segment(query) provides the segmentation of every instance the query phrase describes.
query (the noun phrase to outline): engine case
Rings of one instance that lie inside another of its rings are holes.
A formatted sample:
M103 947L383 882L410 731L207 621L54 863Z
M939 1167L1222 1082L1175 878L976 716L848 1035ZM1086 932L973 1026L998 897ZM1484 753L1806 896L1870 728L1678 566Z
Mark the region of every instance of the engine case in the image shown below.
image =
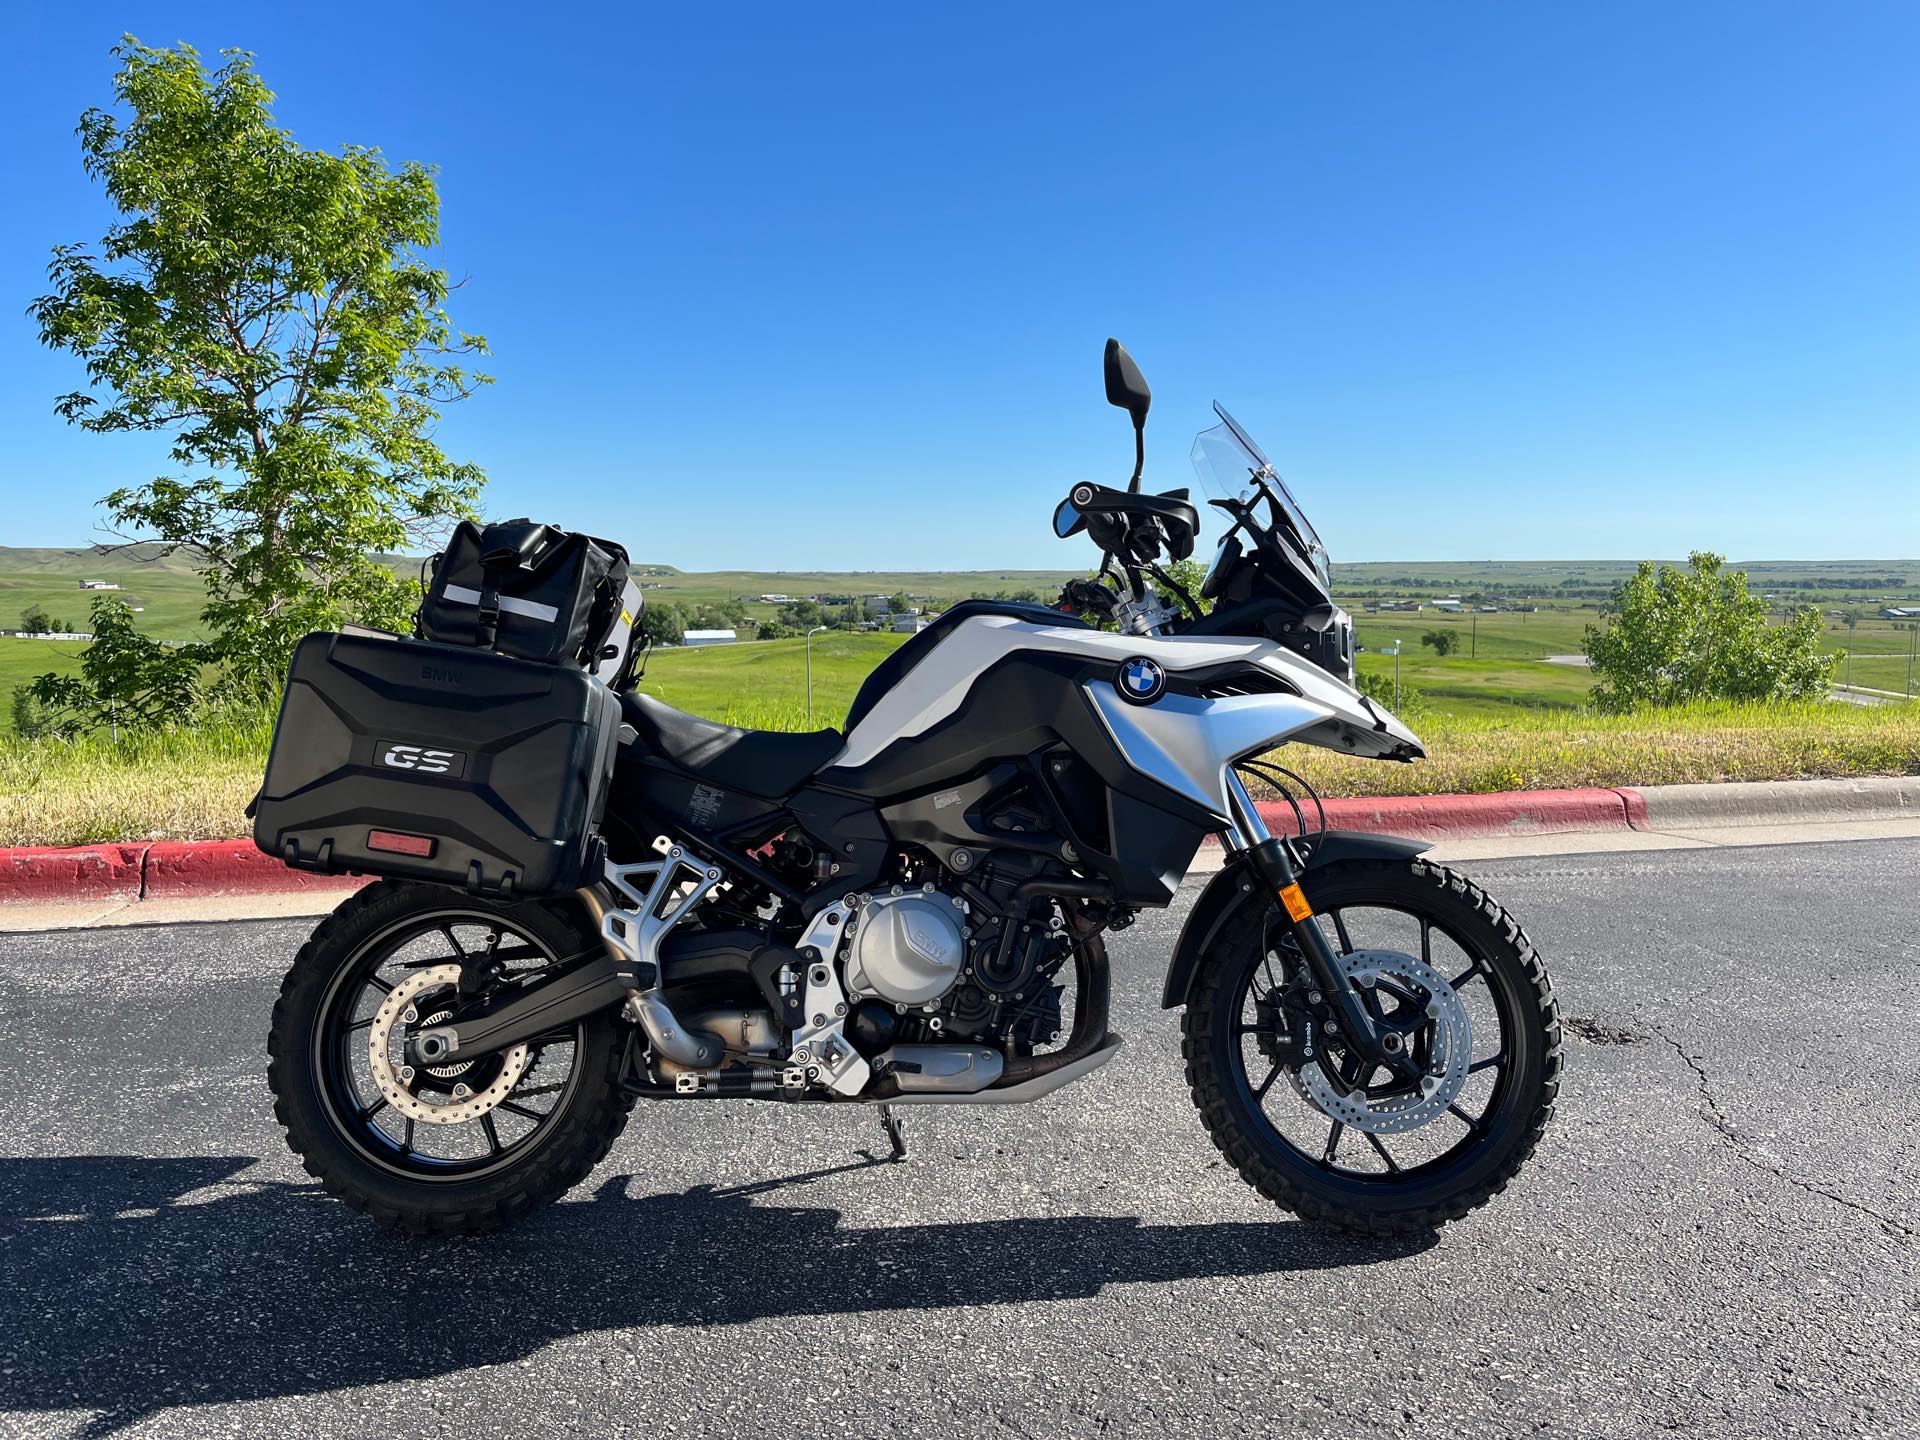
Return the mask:
M860 897L844 977L851 994L875 997L897 1005L924 1006L940 999L958 982L964 972L967 953L966 903L927 887L921 891Z

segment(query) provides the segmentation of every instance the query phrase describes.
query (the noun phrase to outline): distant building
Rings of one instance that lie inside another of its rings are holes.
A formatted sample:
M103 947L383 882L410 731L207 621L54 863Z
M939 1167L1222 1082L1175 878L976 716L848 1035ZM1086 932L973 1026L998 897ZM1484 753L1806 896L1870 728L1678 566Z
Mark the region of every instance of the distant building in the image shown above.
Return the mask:
M890 630L894 633L917 634L929 624L927 618L918 611L909 610L896 613L891 616Z
M682 645L689 647L706 646L733 643L738 639L735 629L710 629L708 630L687 630L683 632Z
M1884 606L1880 612L1880 618L1905 620L1912 619L1920 619L1920 606L1903 607L1895 606Z
M120 584L97 579L81 579L78 586L83 590L100 591L116 591L122 588Z
M1459 613L1462 609L1462 601L1457 598L1447 598L1445 599L1435 599L1430 602L1434 610Z

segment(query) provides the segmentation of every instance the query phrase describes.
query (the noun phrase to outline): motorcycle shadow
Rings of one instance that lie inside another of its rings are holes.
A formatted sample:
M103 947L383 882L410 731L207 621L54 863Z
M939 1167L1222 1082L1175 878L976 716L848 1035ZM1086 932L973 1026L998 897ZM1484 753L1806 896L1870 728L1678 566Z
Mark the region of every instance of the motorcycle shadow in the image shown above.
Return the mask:
M1432 1246L1433 1236L1362 1242L1319 1233L1296 1221L1152 1226L1128 1217L1068 1216L847 1227L836 1209L775 1204L756 1197L876 1163L845 1165L732 1189L630 1197L627 1176L608 1179L587 1199L550 1208L502 1237L436 1241L393 1236L308 1185L235 1181L252 1158L69 1157L0 1159L0 1410L92 1412L83 1434L102 1435L165 1407L270 1398L429 1377L522 1359L565 1336L637 1326L726 1326L773 1318L970 1305L1016 1305L1093 1296L1107 1285L1266 1275L1398 1260Z

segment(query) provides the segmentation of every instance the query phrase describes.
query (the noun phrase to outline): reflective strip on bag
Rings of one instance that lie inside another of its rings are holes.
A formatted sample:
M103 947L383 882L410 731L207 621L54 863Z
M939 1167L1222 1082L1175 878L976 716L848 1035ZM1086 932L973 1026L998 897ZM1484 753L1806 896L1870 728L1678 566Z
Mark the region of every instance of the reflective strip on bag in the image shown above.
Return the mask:
M499 611L513 614L551 624L556 621L559 613L558 607L502 595L498 600ZM446 599L455 603L479 606L481 593L471 588L448 584L442 593Z

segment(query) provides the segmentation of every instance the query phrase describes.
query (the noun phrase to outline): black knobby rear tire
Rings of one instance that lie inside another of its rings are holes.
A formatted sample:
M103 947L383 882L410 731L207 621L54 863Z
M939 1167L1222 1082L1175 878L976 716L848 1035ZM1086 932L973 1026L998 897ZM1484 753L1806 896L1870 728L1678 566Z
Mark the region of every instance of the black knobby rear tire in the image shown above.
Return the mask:
M1518 924L1482 890L1451 870L1420 860L1366 860L1335 863L1314 872L1304 885L1317 911L1371 905L1428 915L1485 962L1487 980L1511 1019L1512 1064L1484 1118L1486 1131L1458 1160L1401 1178L1381 1175L1376 1182L1320 1167L1277 1134L1248 1085L1237 1029L1247 979L1265 956L1271 911L1258 903L1244 903L1203 960L1183 1018L1183 1049L1191 1093L1213 1142L1247 1182L1280 1205L1323 1227L1375 1235L1430 1229L1465 1215L1504 1189L1534 1152L1554 1111L1562 1059L1557 1008L1542 962Z
M405 927L450 914L497 920L559 959L596 943L580 919L533 901L507 905L476 901L443 887L382 882L361 889L318 926L287 972L273 1014L268 1081L291 1150L331 1194L387 1226L416 1234L470 1235L492 1231L523 1217L582 1181L606 1155L623 1128L632 1103L619 1087L622 1036L611 1014L591 1016L575 1030L570 1067L564 1090L530 1140L476 1173L412 1174L385 1162L343 1113L336 1075L329 1071L329 1048L338 1044L341 978L363 964L370 947Z

